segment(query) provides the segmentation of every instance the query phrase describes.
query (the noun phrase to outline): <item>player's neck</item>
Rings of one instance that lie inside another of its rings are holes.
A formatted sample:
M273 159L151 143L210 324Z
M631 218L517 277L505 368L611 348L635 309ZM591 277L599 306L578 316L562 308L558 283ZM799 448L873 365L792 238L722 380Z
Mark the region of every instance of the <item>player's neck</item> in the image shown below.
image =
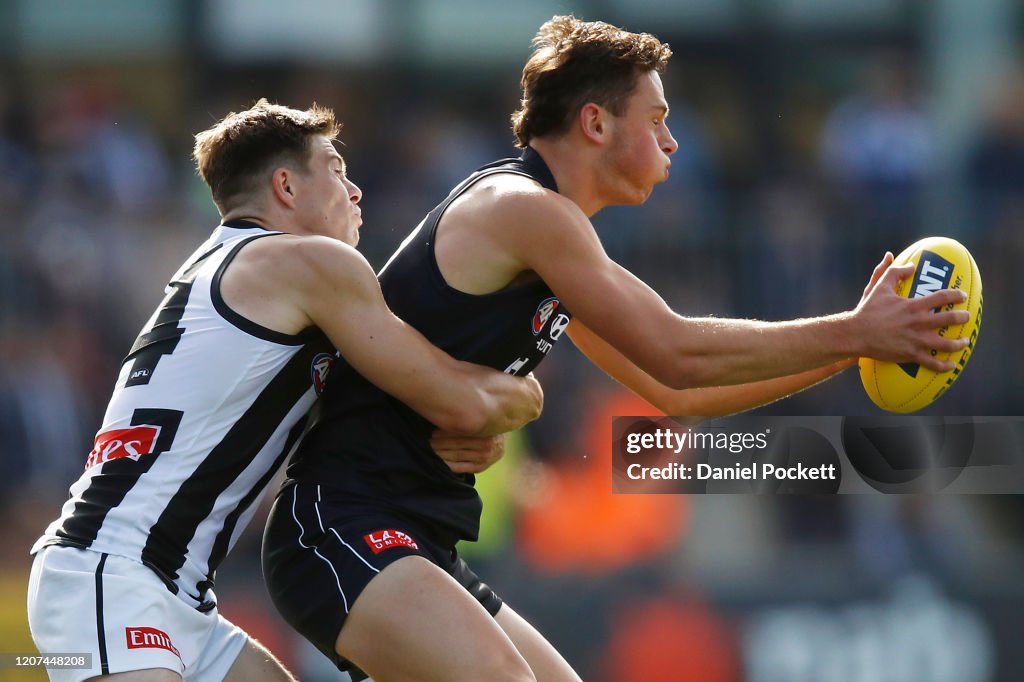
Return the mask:
M241 220L254 223L268 229L297 234L304 232L296 228L289 216L279 211L269 210L254 204L239 206L225 213L222 218L221 224Z
M530 146L541 156L550 169L558 187L558 192L578 205L589 218L609 204L601 197L592 160L593 156L589 151L573 141L567 135L556 138L536 138L530 142Z

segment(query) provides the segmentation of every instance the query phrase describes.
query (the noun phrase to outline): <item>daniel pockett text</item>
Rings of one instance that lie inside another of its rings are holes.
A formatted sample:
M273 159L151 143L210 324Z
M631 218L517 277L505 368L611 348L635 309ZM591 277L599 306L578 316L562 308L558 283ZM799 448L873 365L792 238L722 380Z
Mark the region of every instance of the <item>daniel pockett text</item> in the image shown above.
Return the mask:
M835 494L842 485L844 468L836 450L822 435L796 424L779 423L778 418L752 416L701 420L684 417L614 417L612 427L612 492L629 494L704 494L708 493L745 494Z
M644 480L741 480L748 481L791 480L836 480L837 472L835 464L831 463L808 466L799 462L791 466L756 461L757 451L765 451L769 446L771 429L753 433L695 431L691 429L656 428L642 432L627 433L625 437L625 452L629 455L640 455L644 452L679 455L698 451L706 453L718 451L753 456L750 462L716 463L695 462L690 464L674 461L657 466L646 466L639 462L629 463L624 470L628 478L635 481Z
M1023 494L1024 486L1024 417L884 415L856 416L794 416L738 415L720 418L645 416L614 416L611 425L611 492L619 494L913 494Z

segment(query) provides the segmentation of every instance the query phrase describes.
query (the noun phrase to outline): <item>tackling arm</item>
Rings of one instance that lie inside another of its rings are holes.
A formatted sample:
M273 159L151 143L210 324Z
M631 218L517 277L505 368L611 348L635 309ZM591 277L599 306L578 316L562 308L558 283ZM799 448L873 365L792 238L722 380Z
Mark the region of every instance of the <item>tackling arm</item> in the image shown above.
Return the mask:
M338 350L353 367L371 382L398 399L444 430L467 434L492 435L515 429L537 418L542 410L543 394L539 384L533 377L518 378L481 366L456 360L430 343L416 330L395 316L388 308L371 267L361 255L351 247L331 239L309 238L293 241L295 270L291 281L299 283L299 305L312 323L324 331Z

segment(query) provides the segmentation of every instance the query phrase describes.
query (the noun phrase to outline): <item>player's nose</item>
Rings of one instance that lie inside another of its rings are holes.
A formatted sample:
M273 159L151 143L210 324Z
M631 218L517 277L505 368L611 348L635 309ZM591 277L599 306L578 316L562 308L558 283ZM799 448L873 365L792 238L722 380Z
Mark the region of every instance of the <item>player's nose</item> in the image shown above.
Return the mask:
M349 193L349 197L352 203L357 203L361 200L362 194L362 190L353 182L346 178L345 183Z
M666 126L665 132L661 144L662 151L667 155L672 155L678 150L678 144Z

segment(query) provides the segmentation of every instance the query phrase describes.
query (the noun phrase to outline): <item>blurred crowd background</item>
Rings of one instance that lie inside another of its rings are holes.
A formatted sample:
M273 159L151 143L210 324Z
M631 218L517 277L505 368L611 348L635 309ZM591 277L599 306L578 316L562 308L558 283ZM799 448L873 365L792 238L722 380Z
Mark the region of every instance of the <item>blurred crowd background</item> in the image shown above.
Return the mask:
M941 415L1024 415L1024 361L1018 287L1024 253L1024 12L1015 0L522 0L512 3L416 0L0 0L0 529L0 650L31 652L24 611L29 545L54 516L84 462L122 358L178 265L218 222L216 212L190 161L192 134L261 97L302 109L315 102L333 107L345 124L342 137L350 175L363 190L362 250L378 268L420 218L475 166L513 153L508 114L517 106L519 73L537 27L554 13L570 13L658 34L676 53L664 77L672 130L680 145L670 178L643 207L607 209L594 219L610 254L652 285L681 314L785 319L851 309L881 254L933 233L955 237L972 249L984 277L987 304L979 344L964 377L927 413ZM810 682L1023 680L1024 510L1020 497L901 497L612 496L609 417L649 412L564 343L540 369L547 394L546 415L514 438L505 461L480 479L486 502L484 542L464 549L481 575L558 646L587 680ZM280 621L266 598L257 563L261 525L257 520L224 565L217 586L223 612L258 636L308 681L339 676ZM766 415L876 414L852 369L822 386L761 410ZM38 672L0 670L0 679L28 679Z

